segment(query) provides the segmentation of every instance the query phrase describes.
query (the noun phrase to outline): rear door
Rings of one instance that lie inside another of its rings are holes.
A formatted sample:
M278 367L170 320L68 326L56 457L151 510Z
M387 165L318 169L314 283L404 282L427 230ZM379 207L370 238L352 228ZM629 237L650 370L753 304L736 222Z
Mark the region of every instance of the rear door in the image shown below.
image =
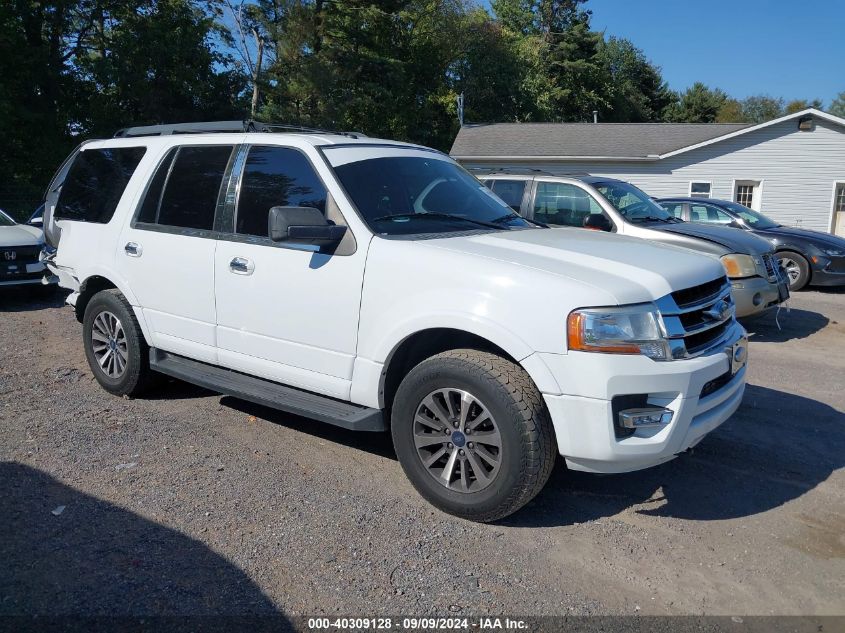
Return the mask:
M320 209L333 223L347 225L310 157L301 149L276 145L253 145L242 149L238 162L243 164L230 183L230 195L237 191L237 202L227 226L220 232L214 267L217 314L217 342L220 365L341 399L349 396L356 345L366 248L359 248L350 229L337 249L329 253L310 246L272 242L268 236L268 217L270 208L276 206L305 206Z
M215 337L216 315L214 292L215 214L223 202L225 177L230 170L235 144L189 145L174 147L164 155L148 185L131 223L124 229L119 242L116 262L140 305L151 332L153 346L207 362L217 362Z

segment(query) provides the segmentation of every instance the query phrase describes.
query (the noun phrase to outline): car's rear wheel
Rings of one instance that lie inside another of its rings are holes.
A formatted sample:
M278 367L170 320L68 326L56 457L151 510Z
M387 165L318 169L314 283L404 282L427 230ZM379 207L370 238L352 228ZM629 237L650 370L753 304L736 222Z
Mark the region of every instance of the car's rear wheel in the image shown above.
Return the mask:
M399 461L414 487L432 504L449 513L480 522L494 521L511 514L530 501L544 486L552 470L556 453L551 422L540 393L524 370L512 362L493 354L472 350L454 350L426 359L408 373L398 389L392 410L392 436Z
M795 252L789 251L780 251L776 255L781 265L785 270L788 277L790 291L796 291L801 289L808 283L810 275L810 270L808 261L801 255Z
M91 298L86 307L83 322L83 339L86 358L95 377L102 387L113 394L135 396L143 392L151 382L153 372L149 366L149 350L131 306L118 290L110 289L99 292Z

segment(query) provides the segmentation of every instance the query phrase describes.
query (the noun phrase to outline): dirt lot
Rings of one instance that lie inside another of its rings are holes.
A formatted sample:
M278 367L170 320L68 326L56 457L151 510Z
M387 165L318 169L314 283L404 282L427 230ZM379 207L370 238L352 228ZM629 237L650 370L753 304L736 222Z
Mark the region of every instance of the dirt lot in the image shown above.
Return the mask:
M506 613L517 614L845 614L845 292L798 292L776 328L774 315L746 324L752 336L749 384L741 411L690 453L666 465L636 474L603 477L567 472L560 464L543 494L522 511L500 525L476 525L439 513L422 501L403 476L386 436L357 435L172 382L151 399L132 400L109 397L93 380L82 353L79 325L60 299L3 294L0 303L0 614L337 614L341 615Z

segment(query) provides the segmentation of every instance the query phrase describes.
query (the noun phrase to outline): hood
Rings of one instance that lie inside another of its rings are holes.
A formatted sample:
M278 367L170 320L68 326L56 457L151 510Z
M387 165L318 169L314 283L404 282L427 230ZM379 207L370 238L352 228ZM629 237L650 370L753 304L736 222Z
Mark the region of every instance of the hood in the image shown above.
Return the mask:
M690 237L714 243L726 248L728 252L755 255L760 255L772 251L772 246L764 239L741 229L722 226L683 222L674 224L649 225L648 228Z
M824 247L833 248L845 249L845 240L841 237L818 231L794 227L779 226L770 229L758 230L754 231L759 235L763 235L775 237L790 238L799 238Z
M43 243L43 232L38 228L25 225L15 225L13 226L4 226L0 227L0 247L39 245Z
M702 284L724 276L724 268L717 259L682 248L660 244L637 238L577 228L557 228L504 231L472 236L430 240L426 244L475 257L492 259L570 279L613 296L619 304L637 303L655 300L677 290Z

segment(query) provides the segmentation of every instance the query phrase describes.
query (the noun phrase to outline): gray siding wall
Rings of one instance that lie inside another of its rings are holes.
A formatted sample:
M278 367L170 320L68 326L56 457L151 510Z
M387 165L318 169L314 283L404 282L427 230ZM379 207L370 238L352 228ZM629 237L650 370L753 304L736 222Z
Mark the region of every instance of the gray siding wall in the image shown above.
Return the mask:
M761 180L761 211L783 224L830 232L834 182L845 182L845 128L817 120L815 129L810 132L799 132L797 121L791 120L666 159L653 162L555 162L463 162L469 168L493 169L503 166L539 168L557 174L585 173L613 177L631 182L654 197L688 196L690 181L712 181L711 197L733 200L733 180Z

